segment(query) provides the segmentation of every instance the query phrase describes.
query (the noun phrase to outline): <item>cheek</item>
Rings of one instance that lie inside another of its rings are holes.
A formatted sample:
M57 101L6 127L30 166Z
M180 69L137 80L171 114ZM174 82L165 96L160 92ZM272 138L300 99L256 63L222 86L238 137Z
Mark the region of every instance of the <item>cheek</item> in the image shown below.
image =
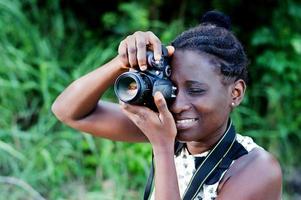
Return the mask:
M212 115L212 113L216 112L215 109L216 111L216 106L212 101L208 100L205 98L202 98L198 99L199 100L193 102L193 105L196 111L203 120L207 117L211 115Z
M221 117L226 115L230 112L230 108L228 104L228 100L225 95L212 94L212 95L205 96L194 101L194 107L195 107L201 116L202 114L205 118L205 115L221 115ZM214 116L214 118L216 117L218 116Z

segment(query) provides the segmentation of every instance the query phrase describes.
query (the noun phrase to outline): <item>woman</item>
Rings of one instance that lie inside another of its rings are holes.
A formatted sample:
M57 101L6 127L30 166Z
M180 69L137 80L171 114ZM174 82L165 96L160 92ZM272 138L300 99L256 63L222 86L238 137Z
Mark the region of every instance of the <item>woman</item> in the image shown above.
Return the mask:
M184 198L187 191L191 187L190 180L194 178L197 170L205 161L201 158L211 153L230 129L234 131L230 117L231 111L239 105L243 99L246 87L247 63L247 58L240 43L231 32L229 18L218 12L214 11L205 14L200 25L185 32L178 36L167 49L171 60L172 71L171 80L177 88L177 95L175 100L169 107L159 91L153 96L158 112L153 111L146 107L131 105L123 103L119 105L99 100L108 87L112 85L118 76L132 68L142 70L147 70L146 53L147 49L152 49L156 61L161 58L162 49L160 40L151 32L137 32L129 36L120 43L117 56L109 62L75 81L63 91L53 104L52 110L59 120L76 129L98 136L118 141L143 142L150 142L153 148L155 173L155 188L153 196L157 199L170 199L174 200ZM220 199L243 200L254 199L275 200L281 198L281 170L277 161L267 152L257 145L249 138L234 133L236 137L226 153L214 170L204 181L195 194L190 199ZM196 184L200 184L197 179ZM181 142L179 146L177 141ZM114 126L110 125L114 122Z

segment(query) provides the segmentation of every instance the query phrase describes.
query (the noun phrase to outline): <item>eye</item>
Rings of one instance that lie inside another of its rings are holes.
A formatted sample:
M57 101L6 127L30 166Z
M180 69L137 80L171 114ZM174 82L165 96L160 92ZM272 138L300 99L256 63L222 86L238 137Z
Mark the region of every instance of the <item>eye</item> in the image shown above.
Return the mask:
M200 88L188 88L187 91L189 94L202 94L206 91L204 89Z

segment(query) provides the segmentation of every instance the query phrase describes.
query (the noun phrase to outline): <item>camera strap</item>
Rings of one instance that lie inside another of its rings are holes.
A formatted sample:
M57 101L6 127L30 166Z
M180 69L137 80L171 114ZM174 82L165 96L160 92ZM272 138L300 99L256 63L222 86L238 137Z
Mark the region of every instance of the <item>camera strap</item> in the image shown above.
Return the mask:
M214 147L208 154L205 158L205 159L200 165L197 169L193 176L184 193L184 195L183 200L191 200L195 198L197 196L201 189L203 185L208 178L214 171L221 162L226 155L228 154L236 139L236 135L234 126L232 125L232 121L230 121L230 123L228 127L226 132Z
M201 189L203 185L211 174L215 171L218 166L222 161L229 153L236 139L236 132L231 120L229 120L228 128L222 137L217 143L214 147L207 155L204 160L196 170L187 187L184 193L183 200L192 200L197 196ZM152 188L152 184L154 176L155 170L154 171L153 155L152 158L151 170L147 182L145 189L144 196L144 200L148 200ZM175 155L179 152L185 144L184 143L176 142L175 147Z
M151 192L153 179L154 177L154 168L153 157L153 153L152 156L152 161L150 171L147 182L146 187L145 185L144 198L142 199L147 200L148 200L149 197Z

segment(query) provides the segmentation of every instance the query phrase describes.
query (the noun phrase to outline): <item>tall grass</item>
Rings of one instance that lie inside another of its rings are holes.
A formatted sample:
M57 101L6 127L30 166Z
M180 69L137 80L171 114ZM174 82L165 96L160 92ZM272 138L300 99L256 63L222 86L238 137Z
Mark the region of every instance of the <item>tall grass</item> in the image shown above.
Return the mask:
M123 4L120 8L121 12L131 21L133 27L125 27L121 30L116 30L117 37L102 41L96 41L91 35L84 25L75 20L71 13L61 11L58 0L46 2L50 5L42 7L34 0L21 1L13 0L0 0L0 108L1 112L0 125L0 198L11 199L37 199L43 198L55 199L139 199L149 167L150 155L150 146L145 144L135 144L121 143L95 138L87 134L70 129L57 121L50 111L51 104L55 98L71 81L112 58L116 53L117 46L125 32L130 32L139 26L133 22L138 17L126 13L129 7L138 6L134 4ZM104 95L108 100L115 101L111 90ZM142 10L137 14L146 19L147 12ZM105 18L112 17L114 13L107 13ZM172 37L165 33L166 40ZM141 24L147 28L148 24L144 22Z

